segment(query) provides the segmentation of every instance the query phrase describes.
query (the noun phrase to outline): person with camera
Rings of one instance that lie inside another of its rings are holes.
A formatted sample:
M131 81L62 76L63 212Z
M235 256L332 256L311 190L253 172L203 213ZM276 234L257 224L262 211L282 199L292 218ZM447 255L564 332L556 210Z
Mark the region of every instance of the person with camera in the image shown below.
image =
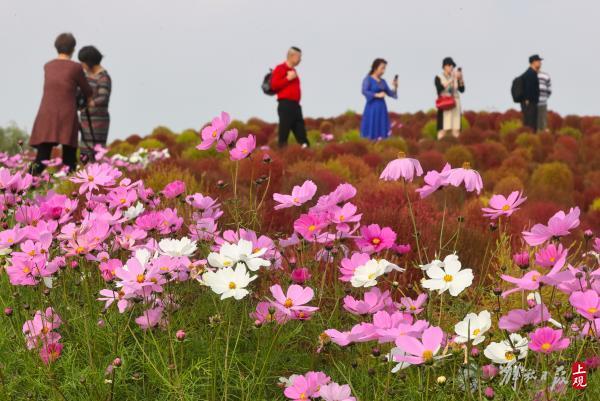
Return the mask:
M464 93L465 87L463 76L461 68L456 69L456 64L451 57L445 57L442 63L442 73L436 76L434 82L438 97L436 104L438 110L437 115L437 120L438 140L450 133L455 137L459 137L461 126L461 108L460 93Z
M278 132L278 143L280 148L287 146L290 129L293 132L297 143L305 147L309 146L302 110L300 103L301 96L300 81L296 68L300 64L302 56L301 50L297 47L292 46L288 51L286 60L275 68L272 73L271 82L271 89L277 94L279 123Z
M391 129L385 97L389 96L397 100L398 76L396 75L392 83L392 90L383 77L388 62L382 58L378 58L373 61L370 72L364 79L362 83L362 93L366 99L366 103L362 117L360 131L362 137L374 140L386 138L389 136Z
M82 138L86 148L80 152L93 162L94 154L93 148L97 145L106 147L110 122L110 117L108 108L112 84L111 77L101 63L103 56L97 48L93 46L86 46L81 48L78 54L78 58L84 70L89 84L93 92L94 107L85 107L80 110L80 121L82 132Z
M44 65L44 86L42 100L33 126L29 144L37 150L36 158L31 167L31 174L40 175L46 167L44 162L50 159L53 147L62 144L62 163L67 167L69 172L75 171L77 162L78 130L77 101L77 92L79 88L90 108L94 106L92 89L88 83L81 65L71 60L77 42L71 33L62 33L55 39L55 46L58 56Z

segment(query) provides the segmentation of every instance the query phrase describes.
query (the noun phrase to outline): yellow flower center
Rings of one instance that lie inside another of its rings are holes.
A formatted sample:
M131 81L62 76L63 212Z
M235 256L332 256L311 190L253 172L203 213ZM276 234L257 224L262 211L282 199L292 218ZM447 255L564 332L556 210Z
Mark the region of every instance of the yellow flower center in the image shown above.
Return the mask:
M598 309L594 307L591 307L587 309L587 312L593 314L597 312L598 310Z
M94 177L90 175L88 177L88 181L91 182L95 181L94 180Z
M465 169L471 169L471 167L470 162L464 162L462 168Z
M540 275L533 275L531 279L533 282L537 282L540 277Z
M125 204L126 203L126 199L125 198L121 198L120 201L121 204Z
M28 274L32 271L28 268L30 267L25 267L21 270L26 274Z
M46 334L50 331L48 327L46 326L44 326L41 331L44 334Z
M145 280L145 275L141 274L138 274L136 278L136 281L139 283L143 283Z
M217 130L213 131L212 136L214 138L218 137L217 136L217 131L215 131Z
M545 351L547 351L551 348L551 344L549 343L544 343L541 345L541 349Z
M237 287L235 282L230 282L228 286L230 290L231 289L236 289Z
M12 238L8 238L7 241L9 243L13 243L14 241L14 239Z
M515 355L511 352L509 351L505 353L505 359L508 361L510 361L514 359L515 357Z
M414 305L412 305L408 308L413 311L417 309Z
M79 254L83 253L85 252L85 248L81 246L80 246L76 248L76 253Z
M298 203L299 203L299 198L295 197L293 198L293 202Z
M479 329L475 329L473 332L473 336L478 336L481 332L481 330Z
M555 257L550 257L550 259L548 259L552 262L555 262Z
M424 361L429 361L433 359L433 352L430 350L425 350L422 354L422 359L423 357Z
M374 238L371 240L372 244L377 245L381 243L381 239L379 238Z
M375 278L376 274L377 273L371 273L368 275L368 279L371 280L374 278Z
M227 260L228 261L225 261L221 264L224 264L222 265L226 267L231 266L232 262Z
M284 303L284 307L289 308L293 306L293 301L289 298L287 298Z
M305 393L303 392L299 394L299 399L303 400L307 400L309 398L307 398Z
M340 221L344 221L345 220L345 216L344 215L340 215L339 218Z
M447 282L451 282L453 280L453 276L448 274L446 274L443 278L444 281Z
M311 232L315 230L316 228L316 226L312 224L308 227L309 232L310 231Z
M28 255L33 256L35 255L35 251L33 250L32 249L29 253L28 251Z
M507 204L503 206L502 209L504 211L508 211L510 208L511 207Z

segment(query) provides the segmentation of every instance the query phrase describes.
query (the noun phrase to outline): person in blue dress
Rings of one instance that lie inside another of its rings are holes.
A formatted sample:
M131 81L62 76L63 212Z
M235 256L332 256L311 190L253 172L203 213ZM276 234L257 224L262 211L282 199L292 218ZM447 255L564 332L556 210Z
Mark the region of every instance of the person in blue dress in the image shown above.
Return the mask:
M361 122L361 136L373 140L387 138L391 130L387 107L385 101L386 95L396 99L397 97L398 80L397 75L393 80L391 89L382 77L385 72L387 64L386 60L379 58L374 60L370 72L364 79L362 85L362 93L366 99L366 103Z

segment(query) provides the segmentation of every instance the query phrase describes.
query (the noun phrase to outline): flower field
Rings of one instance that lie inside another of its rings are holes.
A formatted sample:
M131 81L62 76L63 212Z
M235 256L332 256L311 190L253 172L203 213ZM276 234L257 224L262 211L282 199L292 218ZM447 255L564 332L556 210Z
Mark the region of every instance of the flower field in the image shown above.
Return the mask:
M600 155L600 118L549 114L550 132L534 134L521 126L518 112L465 114L461 138L437 140L434 113L392 115L392 137L380 142L365 142L357 132L361 117L350 112L335 118L306 120L312 147L275 149L275 125L254 119L241 123L223 113L200 129L175 133L161 126L145 138L135 135L96 152L96 158L69 176L60 170L60 160L52 160L41 178L27 174L28 153L0 154L0 307L0 400L321 400L326 401L417 400L548 400L599 399L600 375ZM581 362L587 376L571 373L574 362Z

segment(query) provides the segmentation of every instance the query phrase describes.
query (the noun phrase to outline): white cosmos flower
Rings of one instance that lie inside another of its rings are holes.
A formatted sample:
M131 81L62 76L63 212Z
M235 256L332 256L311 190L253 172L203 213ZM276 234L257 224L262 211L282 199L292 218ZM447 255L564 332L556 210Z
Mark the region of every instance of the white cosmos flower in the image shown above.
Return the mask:
M250 282L257 278L259 276L250 276L246 268L243 264L238 264L234 269L230 267L219 269L213 272L209 271L202 275L202 282L206 285L210 287L213 292L220 294L222 299L233 297L237 300L244 298L249 292L246 288Z
M486 309L478 314L470 313L460 322L455 325L455 332L458 336L453 340L457 343L464 343L471 340L473 345L476 345L484 341L485 337L483 334L491 328L491 315Z
M181 239L163 239L158 243L158 247L161 254L173 257L177 257L188 256L192 255L197 249L196 242L186 237L182 237Z
M123 216L128 220L130 220L134 219L144 212L145 209L142 203L138 201L135 206L130 206L127 210L123 212Z
M379 260L371 259L367 263L356 268L351 279L351 284L355 287L371 287L377 285L377 278L384 274L393 271L391 270L403 271L403 269L394 264L391 263L384 259Z
M461 270L461 264L456 254L446 256L442 265L436 264L428 268L425 272L429 279L423 279L421 283L422 287L431 290L437 290L440 294L447 291L453 296L459 295L463 290L471 285L474 277L471 269L467 269Z
M252 271L256 271L263 266L270 266L270 261L259 257L266 253L266 248L261 248L257 250L253 249L252 242L242 239L241 238L237 244L228 243L224 243L218 252L213 252L208 255L207 260L211 266L219 268L233 267L240 263L245 264L248 269Z
M517 362L517 361L526 357L528 350L528 342L527 338L523 337L516 333L511 333L509 338L500 342L492 342L484 349L484 355L493 362L499 364L506 364L511 365Z

